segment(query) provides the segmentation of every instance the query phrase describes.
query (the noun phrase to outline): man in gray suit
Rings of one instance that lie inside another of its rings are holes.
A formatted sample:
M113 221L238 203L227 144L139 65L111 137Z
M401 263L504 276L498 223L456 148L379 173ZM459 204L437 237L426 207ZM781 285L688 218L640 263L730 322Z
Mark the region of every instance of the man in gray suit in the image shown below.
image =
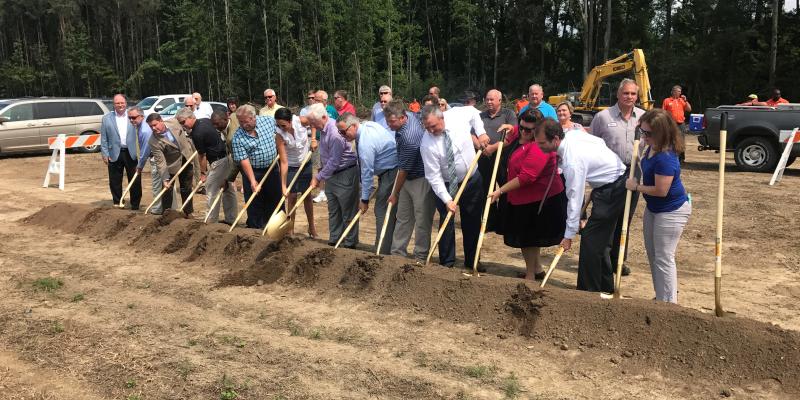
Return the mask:
M173 190L169 182L171 177L178 172L183 164L190 158L195 151L192 141L188 138L178 122L174 119L164 121L158 113L152 113L147 117L146 121L152 130L152 134L149 140L149 146L164 186L169 188L162 197L162 203L164 210L170 208L173 203ZM193 171L196 165L196 159L180 173L178 179L181 198L186 201L192 190ZM193 204L190 200L183 210L189 218L193 212Z
M108 169L110 190L114 204L118 204L122 196L123 171L126 175L129 182L134 176L139 155L141 151L137 135L137 131L128 118L126 97L120 93L113 97L114 110L103 117L100 130L101 136L101 148L102 158ZM130 204L132 210L138 210L142 194L141 179L136 179L130 190Z

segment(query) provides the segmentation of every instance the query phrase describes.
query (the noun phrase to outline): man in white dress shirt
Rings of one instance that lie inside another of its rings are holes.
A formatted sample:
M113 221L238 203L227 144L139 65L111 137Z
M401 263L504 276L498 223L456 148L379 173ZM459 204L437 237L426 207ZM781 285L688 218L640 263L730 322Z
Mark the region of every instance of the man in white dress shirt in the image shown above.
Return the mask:
M581 240L577 286L579 290L613 293L613 272L610 257L610 250L618 218L624 211L626 167L620 158L606 146L603 140L593 135L588 135L581 131L569 131L565 133L558 123L550 119L546 119L537 129L536 140L543 152L557 152L559 163L566 181L566 193L568 200L568 206L566 230L561 245L565 250L569 250L573 240L579 229L581 207L583 203L585 184L588 183L592 188L591 198L593 203L592 213L582 232Z
M423 136L420 147L426 177L436 197L436 206L440 216L440 226L448 211L455 212L458 206L460 212L464 251L465 267L470 268L473 264L478 240L483 202L482 193L482 178L476 167L471 176L467 176L467 171L476 154L473 144L469 116L461 113L442 113L438 106L430 104L422 109L422 122L427 132ZM455 234L454 221L450 221L439 243L439 259L441 265L452 267L455 262ZM460 185L466 178L468 182L457 206L454 201L454 197ZM483 132L478 134L479 143L484 147L488 142L488 136Z
M201 94L199 92L195 92L191 95L195 101L195 115L197 119L204 118L210 118L213 113L213 110L211 106L208 102L203 102Z

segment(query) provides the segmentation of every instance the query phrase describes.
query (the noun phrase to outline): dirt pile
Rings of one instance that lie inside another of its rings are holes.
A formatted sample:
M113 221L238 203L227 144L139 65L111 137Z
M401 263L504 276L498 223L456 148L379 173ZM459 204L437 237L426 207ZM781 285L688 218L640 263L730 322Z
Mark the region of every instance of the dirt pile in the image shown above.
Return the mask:
M280 285L295 285L312 288L322 295L356 297L375 306L419 312L449 321L475 324L485 332L496 332L500 338L517 333L536 341L552 342L608 356L610 361L632 371L658 370L661 374L685 380L699 380L740 385L750 382L775 380L789 393L800 393L800 333L743 318L721 318L672 305L640 300L604 301L594 294L552 288L542 291L519 280L493 276L467 277L459 271L435 266L416 266L402 258L375 256L357 250L333 249L322 242L289 238L273 243L255 231L242 229L227 234L227 226L220 224L208 225L170 215L155 217L114 209L58 203L47 207L26 219L26 223L102 239L112 240L178 257L188 263L205 265L220 270L219 286L265 285L264 290L280 289Z

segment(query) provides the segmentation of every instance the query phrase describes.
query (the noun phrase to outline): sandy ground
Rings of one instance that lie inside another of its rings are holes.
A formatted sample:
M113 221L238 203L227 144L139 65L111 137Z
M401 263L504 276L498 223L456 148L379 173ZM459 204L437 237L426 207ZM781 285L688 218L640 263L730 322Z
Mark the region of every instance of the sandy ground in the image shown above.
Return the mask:
M41 223L26 223L22 220L56 201L110 207L106 170L98 155L69 154L65 192L40 186L49 156L0 158L0 293L0 395L10 399L132 399L431 398L632 399L713 398L728 394L735 398L797 398L796 384L761 376L748 379L692 373L712 366L694 363L684 375L674 365L622 352L620 347L589 347L564 339L493 331L469 317L444 318L417 306L396 306L376 296L363 296L285 281L248 286L219 285L233 267L222 258L209 262L168 250L173 240L153 234L136 240L77 230L67 233ZM730 156L726 190L723 305L737 319L752 319L797 333L800 329L800 281L800 252L795 239L800 208L795 199L800 178L800 168L790 168L779 186L769 187L769 175L737 172ZM713 284L717 173L714 152L697 152L690 143L683 179L693 198L694 211L677 252L681 306L708 314L714 307ZM632 226L628 264L634 272L623 280L623 293L643 303L654 296L641 241L641 202ZM482 257L489 265L491 278L513 285L524 264L518 251L504 246L500 237L488 235ZM575 288L577 248L567 253L551 279L554 290ZM361 242L370 242L374 236L374 216L369 212L362 223ZM327 239L324 204L315 207L320 235ZM60 280L64 285L49 291L34 283L47 277ZM798 350L792 338L784 348L763 348L764 353ZM198 196L196 219L203 213L205 196ZM253 236L247 229L236 228L241 237ZM306 232L302 215L295 231ZM443 270L457 279L460 271ZM571 329L580 332L584 327L577 323ZM152 198L146 189L143 204Z

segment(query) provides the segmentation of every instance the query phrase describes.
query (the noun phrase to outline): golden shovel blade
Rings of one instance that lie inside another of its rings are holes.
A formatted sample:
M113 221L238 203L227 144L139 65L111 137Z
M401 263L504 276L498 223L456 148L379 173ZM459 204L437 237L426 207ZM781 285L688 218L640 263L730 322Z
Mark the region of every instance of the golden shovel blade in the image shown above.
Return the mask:
M272 240L279 240L283 238L289 231L291 227L291 221L286 217L286 213L282 210L272 216L269 220L266 227L266 235Z

